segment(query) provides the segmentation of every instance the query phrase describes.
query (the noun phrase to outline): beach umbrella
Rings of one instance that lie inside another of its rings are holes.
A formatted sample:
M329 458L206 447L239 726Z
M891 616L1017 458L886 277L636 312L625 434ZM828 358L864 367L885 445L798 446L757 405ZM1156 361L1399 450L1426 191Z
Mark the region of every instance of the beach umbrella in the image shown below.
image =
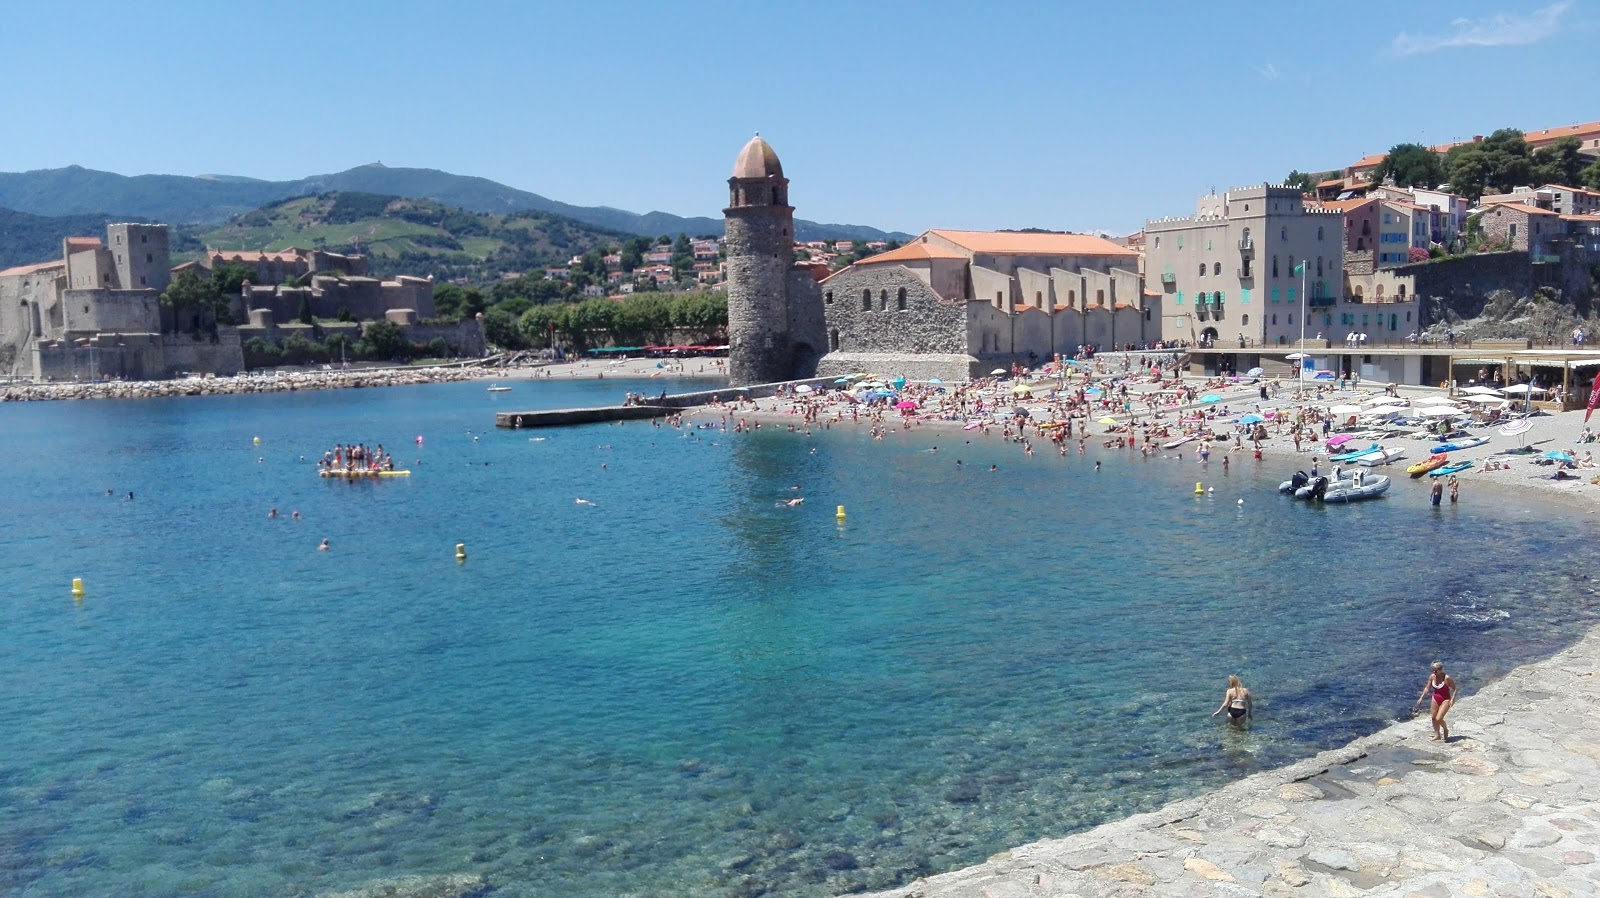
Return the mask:
M916 402L911 400L903 400L895 404L896 409L907 410L914 409L918 407Z
M1301 360L1305 358L1304 354L1300 353L1292 353L1285 356L1286 360L1295 361Z
M1200 402L1205 403L1216 403L1222 401L1221 397L1214 394L1208 394L1200 397Z
M1506 388L1502 391L1507 394L1523 395L1531 393L1543 393L1548 391L1541 388L1533 387L1526 384L1518 384Z
M997 368L990 372L992 376L999 376L1004 375L1008 372L1003 368Z
M1429 396L1412 401L1417 405L1443 405L1454 404L1454 401L1444 396Z
M1032 391L1032 387L1027 384L1019 384L1013 387L1012 392L1019 395L1031 395Z
M1476 385L1462 391L1467 394L1492 395L1500 395L1502 391L1498 389L1481 385Z
M1464 401L1477 404L1499 404L1507 401L1504 397L1497 394L1489 394L1475 394L1464 397Z
M1362 409L1358 406L1345 404L1333 406L1329 409L1330 414L1344 416L1346 415L1359 414Z
M1499 428L1498 432L1506 436L1517 436L1519 441L1519 447L1523 447L1526 434L1532 429L1533 423L1531 420L1523 419L1505 425Z
M1098 423L1105 425L1114 425L1118 423L1114 417L1109 416L1105 416L1097 420Z
M1544 452L1543 458L1560 461L1571 462L1575 461L1574 456L1569 452L1562 450Z
M795 393L804 394L813 392L813 387L806 384L801 384L795 388Z
M906 384L906 379L903 375L895 378L892 382L897 389L903 389Z
M1260 367L1253 367L1246 372L1246 376L1251 377L1257 377L1264 374L1264 369Z
M1261 415L1252 413L1244 416L1239 419L1239 424L1252 424L1264 422L1265 418Z
M1424 417L1436 418L1443 417L1452 417L1460 413L1459 410L1452 407L1429 406L1416 411L1418 415Z
M835 384L848 384L852 379L848 377L842 377L835 380L834 381Z
M945 382L942 379L936 377L928 379L927 383L931 385L941 385Z
M1028 418L1032 416L1026 408L1017 407L1012 410L1012 414L1017 417Z
M1346 434L1340 434L1329 438L1325 444L1330 447L1337 447L1352 440L1353 436Z

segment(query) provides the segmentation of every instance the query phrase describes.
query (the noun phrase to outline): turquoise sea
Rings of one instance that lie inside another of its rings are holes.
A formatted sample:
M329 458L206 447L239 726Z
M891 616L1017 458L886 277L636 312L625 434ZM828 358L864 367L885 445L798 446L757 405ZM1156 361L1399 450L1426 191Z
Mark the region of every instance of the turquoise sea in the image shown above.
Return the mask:
M817 896L887 886L1127 815L1342 743L1387 724L1410 707L1432 658L1443 658L1465 689L1566 645L1600 618L1588 517L1465 488L1460 508L1433 509L1409 482L1378 503L1323 509L1288 502L1272 490L1291 465L1242 460L1231 469L1106 452L1026 458L1012 446L920 431L879 441L848 427L803 436L772 427L744 435L633 424L535 432L494 430L495 410L605 403L644 383L517 383L512 394L486 394L483 383L280 395L0 406L0 571L0 895L308 896L408 874L482 873L500 896L640 895ZM353 484L317 479L311 462L334 442L383 442L414 476ZM1212 717L1230 672L1240 672L1259 698L1255 730L1239 735Z

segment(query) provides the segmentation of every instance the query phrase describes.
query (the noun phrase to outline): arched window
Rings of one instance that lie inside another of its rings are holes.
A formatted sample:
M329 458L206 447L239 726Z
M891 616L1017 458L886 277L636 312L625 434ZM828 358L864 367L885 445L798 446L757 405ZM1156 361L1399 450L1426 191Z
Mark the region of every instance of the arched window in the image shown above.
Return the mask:
M1376 285L1376 297L1381 301L1385 294L1385 287L1381 284Z
M1220 262L1215 262L1214 265L1213 275L1220 275L1221 271L1221 266Z
M1280 275L1279 262L1279 258L1275 253L1272 257L1272 277L1277 279Z
M1241 316L1241 326L1248 325L1249 321L1249 317L1247 313Z
M1271 317L1271 324L1276 326L1277 322L1277 315L1273 314Z
M898 289L897 300L897 310L904 311L908 309L907 296L907 292L906 288L902 287Z
M1364 298L1364 287L1358 284L1354 289L1354 300L1357 304L1363 302Z
M862 295L862 311L870 311L872 308L872 295L870 289L864 289Z
M1397 295L1399 299L1403 300L1406 295L1406 287L1403 283L1397 286Z
M1363 219L1361 227L1361 236L1370 236L1371 228L1370 229L1371 223L1370 219Z
M1317 259L1316 272L1319 278L1324 275L1323 258L1319 256Z
M1280 239L1287 242L1287 227L1282 227L1280 234Z
M1207 294L1204 292L1200 292L1196 297L1196 304L1199 306L1204 306L1207 301Z
M1206 276L1207 268L1206 264L1202 262L1199 266L1198 276L1202 277Z
M839 332L837 328L830 330L829 339L830 351L839 351Z
M1317 232L1317 240L1321 242L1324 238L1324 227L1319 224Z
M886 288L880 290L880 310L887 310L888 304L888 292Z

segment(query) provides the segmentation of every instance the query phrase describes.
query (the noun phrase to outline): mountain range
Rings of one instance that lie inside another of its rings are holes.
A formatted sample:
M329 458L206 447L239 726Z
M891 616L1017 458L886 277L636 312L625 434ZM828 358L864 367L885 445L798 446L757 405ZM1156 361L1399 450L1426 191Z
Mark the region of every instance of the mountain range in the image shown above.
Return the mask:
M15 173L0 173L0 207L39 216L104 216L109 212L120 216L173 224L213 225L282 200L341 191L428 200L474 212L498 215L528 212L555 214L606 230L646 236L723 234L721 218L683 217L663 212L636 213L608 207L575 206L479 177L458 175L433 169L395 168L373 163L333 174L315 175L291 181L270 181L238 176L123 175L75 166ZM815 223L796 219L794 236L799 240L907 240L910 235L859 225Z

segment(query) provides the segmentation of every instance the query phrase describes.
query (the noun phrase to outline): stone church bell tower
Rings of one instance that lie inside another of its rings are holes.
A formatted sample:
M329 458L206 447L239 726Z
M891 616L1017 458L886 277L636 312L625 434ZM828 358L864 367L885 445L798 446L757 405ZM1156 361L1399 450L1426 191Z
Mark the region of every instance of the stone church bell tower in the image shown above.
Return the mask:
M729 204L725 211L730 383L736 386L786 380L795 375L794 341L792 333L789 288L790 272L793 265L793 207L789 205L788 183L774 149L757 134L739 152L729 184Z

